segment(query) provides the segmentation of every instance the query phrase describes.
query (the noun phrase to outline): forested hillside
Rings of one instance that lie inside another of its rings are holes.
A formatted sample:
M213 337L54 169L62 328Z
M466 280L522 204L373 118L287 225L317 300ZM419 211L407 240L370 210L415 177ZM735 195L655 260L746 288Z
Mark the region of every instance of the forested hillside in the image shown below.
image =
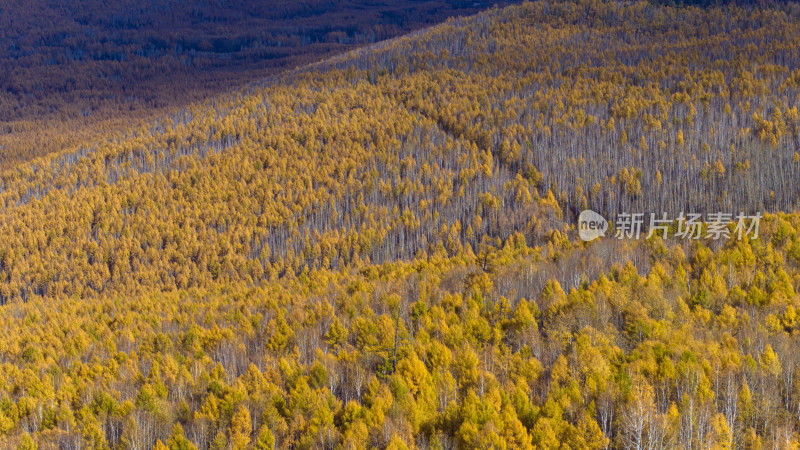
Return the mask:
M218 95L251 81L355 48L441 22L451 16L472 14L499 2L476 2L460 0L353 1L345 0L260 1L250 0L205 1L201 0L85 0L80 2L30 1L0 4L0 168L10 167L37 157L101 139L119 127L167 113L192 102Z
M800 290L800 135L800 7L790 4L761 9L672 7L644 3L540 1L484 12L276 76L226 96L212 98L145 125L118 131L98 144L41 158L0 173L0 321L7 332L0 345L0 445L10 448L495 448L798 448L800 437L799 320ZM757 239L715 241L666 238L581 242L575 230L577 212L587 207L611 217L622 212L766 213Z

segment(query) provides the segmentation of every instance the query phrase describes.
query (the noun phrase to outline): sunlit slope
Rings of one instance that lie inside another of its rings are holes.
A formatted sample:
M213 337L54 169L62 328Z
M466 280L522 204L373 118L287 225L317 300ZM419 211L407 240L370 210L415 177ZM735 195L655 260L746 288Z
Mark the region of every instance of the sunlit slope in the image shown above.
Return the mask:
M503 448L616 449L639 448L797 448L800 370L800 216L797 212L798 7L762 10L665 8L646 4L541 2L481 14L295 71L107 139L96 147L34 161L0 176L0 433L0 448L38 449ZM585 244L574 233L575 213L586 206L601 212L766 212L756 239L602 239Z
M779 10L678 9L639 4L556 4L541 2L484 13L292 73L219 100L187 108L181 113L82 152L40 160L4 175L0 200L5 205L0 222L0 289L5 300L38 296L72 296L208 285L216 280L254 283L319 267L338 268L410 258L442 249L450 255L479 252L484 238L503 240L518 231L530 244L558 243L576 211L588 206L602 212L756 211L794 208L800 171L797 130L799 21L796 5Z

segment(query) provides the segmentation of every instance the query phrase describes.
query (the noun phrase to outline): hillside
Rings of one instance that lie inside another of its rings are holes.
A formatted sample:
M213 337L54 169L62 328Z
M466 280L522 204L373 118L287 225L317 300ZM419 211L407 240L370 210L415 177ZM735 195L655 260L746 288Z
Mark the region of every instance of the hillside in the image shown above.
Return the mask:
M247 0L224 1L134 1L128 0L65 2L34 0L22 3L13 1L0 7L0 168L12 167L30 159L100 140L117 128L164 115L193 102L227 92L249 82L352 49L435 24L455 15L473 14L496 3L455 0L361 1L329 0L266 2Z
M306 66L182 108L163 118L110 134L97 144L32 160L0 173L0 318L8 337L0 343L0 432L8 448L303 448L798 448L800 383L796 376L800 297L800 218L797 214L800 172L800 7L789 4L767 8L658 6L648 3L542 1L489 10ZM580 241L575 228L578 212L588 207L610 218L623 212L765 214L757 239L664 239Z

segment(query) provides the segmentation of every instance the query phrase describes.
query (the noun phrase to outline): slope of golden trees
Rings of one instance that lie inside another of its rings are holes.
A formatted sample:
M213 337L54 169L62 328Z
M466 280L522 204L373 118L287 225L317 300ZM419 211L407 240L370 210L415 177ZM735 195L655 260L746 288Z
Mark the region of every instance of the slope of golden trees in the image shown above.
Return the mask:
M800 298L796 292L800 271L800 221L792 214L767 217L762 240L734 241L713 249L661 241L638 245L614 241L589 246L567 243L555 258L551 247L529 247L518 232L487 255L451 257L442 254L342 271L319 269L258 286L238 283L144 295L16 302L0 309L0 321L8 337L2 341L0 427L6 448L32 441L67 448L364 448L465 448L488 447L525 448L797 448L797 414L800 386L796 375ZM636 260L655 261L644 274L633 265Z
M0 320L8 335L0 344L0 434L3 447L118 448L557 448L796 448L798 444L797 310L800 306L800 220L796 213L800 167L797 106L800 101L800 8L791 4L766 9L665 7L642 3L541 1L490 11L320 63L182 109L169 116L110 134L98 144L33 160L0 173ZM622 212L767 212L758 239L719 242L668 240L579 242L573 224L578 211L588 207L610 216Z
M198 104L90 148L41 159L1 175L0 203L5 207L0 225L2 268L0 298L6 299L205 286L213 280L256 282L320 267L335 268L410 258L442 248L450 255L477 251L482 238L503 239L520 231L528 242L541 243L573 220L577 211L587 207L612 215L621 211L687 212L788 210L796 206L800 170L797 104L799 97L797 7L767 10L677 8L588 2L584 4L536 3L490 12L289 74L230 96Z

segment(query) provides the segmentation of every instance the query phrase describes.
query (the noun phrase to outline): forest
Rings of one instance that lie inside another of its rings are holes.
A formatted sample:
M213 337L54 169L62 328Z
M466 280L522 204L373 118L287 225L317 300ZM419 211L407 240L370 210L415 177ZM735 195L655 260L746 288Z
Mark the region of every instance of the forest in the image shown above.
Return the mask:
M171 113L184 106L301 65L437 23L449 17L473 13L506 1L423 0L354 2L342 0L262 1L93 0L77 2L29 1L0 4L0 167L7 168L40 156L101 139L130 124Z
M631 2L539 0L485 11L280 72L224 94L210 96L146 119L0 169L0 322L7 336L0 343L0 447L14 449L459 449L463 448L548 449L800 449L800 215L797 211L800 191L800 6L794 4L697 6ZM582 242L576 228L578 213L589 208L610 218L623 212L763 214L757 238L698 240L667 236Z

